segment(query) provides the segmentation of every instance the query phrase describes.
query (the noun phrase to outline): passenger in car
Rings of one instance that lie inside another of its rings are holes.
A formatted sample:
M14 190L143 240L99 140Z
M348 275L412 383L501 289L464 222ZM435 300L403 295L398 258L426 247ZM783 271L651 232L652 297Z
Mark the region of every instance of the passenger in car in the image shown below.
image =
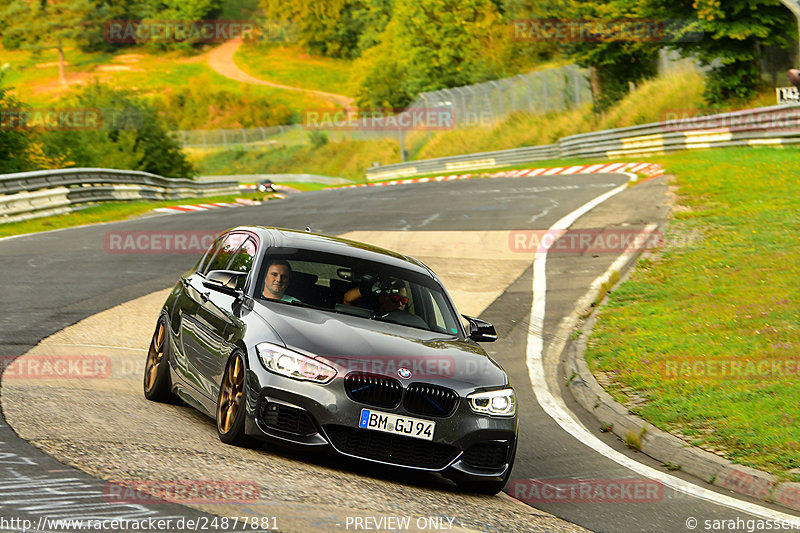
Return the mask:
M262 294L266 298L279 300L290 303L295 302L300 302L300 300L289 295L285 294L291 280L292 271L289 263L285 260L270 260L267 265L267 271L264 281L264 289Z
M344 294L343 301L344 304L371 309L377 316L383 316L395 310L405 311L408 303L407 291L403 282L398 280L381 282L374 291L368 291L360 286L353 287ZM364 292L369 292L365 296Z

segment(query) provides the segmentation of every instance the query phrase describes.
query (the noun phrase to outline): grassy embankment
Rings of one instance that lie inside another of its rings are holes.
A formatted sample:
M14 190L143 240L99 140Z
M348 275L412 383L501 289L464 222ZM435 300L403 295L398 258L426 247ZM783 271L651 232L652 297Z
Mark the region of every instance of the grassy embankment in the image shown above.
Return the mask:
M177 91L225 91L247 97L266 99L274 109L287 109L297 117L303 109L331 107L330 101L299 91L291 91L260 85L243 84L220 75L208 66L205 54L213 46L205 46L205 50L191 56L181 52L152 52L144 47L127 48L115 53L86 53L70 45L65 51L67 62L67 88L60 84L58 78L57 56L55 51L44 51L38 57L25 50L2 50L4 73L3 85L11 86L22 101L35 107L51 106L71 90L77 89L96 80L115 88L130 90L155 101ZM238 126L225 123L225 110L216 109L214 101L208 101L205 110L207 128ZM308 63L316 65L312 58L307 58Z
M655 122L665 119L665 112L702 113L703 78L694 73L684 72L670 75L647 82L603 115L594 115L588 107L544 115L514 114L492 127L435 132L412 132L406 135L405 146L413 160L552 143L568 135ZM309 173L338 176L357 181L364 181L364 171L376 161L384 165L401 161L397 139L391 139L329 143L320 147L300 146L261 150L193 151L191 157L204 175L247 173ZM766 91L747 107L769 105L775 95Z
M691 443L720 454L736 462L772 472L782 478L800 480L800 430L798 404L800 400L800 309L800 212L796 200L800 193L796 172L797 148L731 148L706 151L685 152L658 158L676 178L678 201L664 248L650 258L640 260L632 278L615 290L602 310L590 340L586 360L610 393L637 415Z

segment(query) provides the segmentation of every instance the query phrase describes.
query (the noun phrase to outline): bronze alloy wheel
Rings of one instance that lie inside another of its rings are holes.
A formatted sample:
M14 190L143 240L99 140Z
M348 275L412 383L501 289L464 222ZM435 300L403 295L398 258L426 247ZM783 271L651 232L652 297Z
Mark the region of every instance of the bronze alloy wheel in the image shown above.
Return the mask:
M244 383L244 368L241 357L234 355L227 366L222 382L217 411L217 423L219 434L229 434L234 425L242 402Z
M165 327L163 321L159 320L157 327L150 344L145 371L145 380L144 384L145 392L153 391L157 383L159 371L163 360L164 350Z
M148 400L169 403L178 403L178 399L171 391L171 383L169 365L169 343L166 337L167 331L167 321L163 315L158 321L148 351L145 367L143 384L145 396Z

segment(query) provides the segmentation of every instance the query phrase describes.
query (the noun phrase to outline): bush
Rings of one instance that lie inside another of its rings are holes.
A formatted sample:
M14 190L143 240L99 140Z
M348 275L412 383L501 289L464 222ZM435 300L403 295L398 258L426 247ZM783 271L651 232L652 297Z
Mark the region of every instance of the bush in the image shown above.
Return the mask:
M96 83L75 94L62 100L60 106L66 108L97 109L101 111L103 119L100 128L88 131L53 131L42 134L46 153L50 155L66 154L75 166L139 170L174 178L190 178L196 172L185 156L178 142L171 137L159 118L156 109L127 91L118 90Z
M308 133L310 145L314 148L319 148L329 143L329 138L327 134L323 132L315 131L311 131Z

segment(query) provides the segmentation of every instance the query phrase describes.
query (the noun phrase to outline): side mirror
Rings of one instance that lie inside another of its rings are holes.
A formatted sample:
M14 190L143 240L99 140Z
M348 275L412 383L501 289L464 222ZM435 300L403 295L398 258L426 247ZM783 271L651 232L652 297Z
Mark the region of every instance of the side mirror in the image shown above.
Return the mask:
M246 272L222 270L209 271L203 283L205 287L233 296L242 296L242 291L239 285L243 285L244 281L247 276Z
M461 315L469 322L469 338L477 342L494 342L497 338L496 330L492 324L477 318L465 315Z

